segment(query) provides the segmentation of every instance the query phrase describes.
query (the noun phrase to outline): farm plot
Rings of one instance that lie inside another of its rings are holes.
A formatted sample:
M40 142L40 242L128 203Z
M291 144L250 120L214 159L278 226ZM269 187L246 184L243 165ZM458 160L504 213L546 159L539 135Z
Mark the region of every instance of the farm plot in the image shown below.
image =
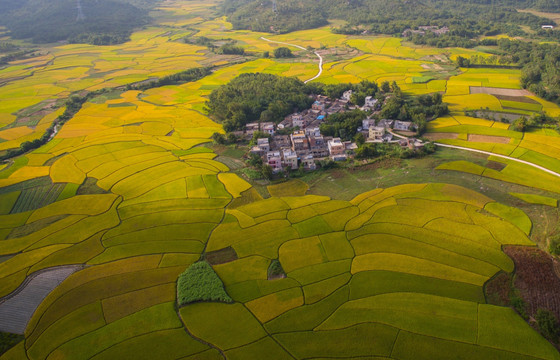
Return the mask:
M480 351L505 360L511 356L556 359L559 355L526 324L508 332L510 340L493 347L487 341L503 329L502 324L522 321L496 307L486 306L480 316L479 303L484 302L482 286L500 270L513 271L513 262L501 250L502 244L531 244L524 232L508 221L526 229L521 213L510 211L489 199L458 187L420 184L373 190L349 202L320 199L308 196L288 212L285 220L270 220L259 224L257 219L267 214L284 213L290 197L277 197L229 210L225 220L211 235L207 246L214 251L231 247L240 258L229 263L214 266L229 293L246 307L285 349L300 359L312 356L332 356L333 352L342 356L388 356L387 352L404 352L408 345L398 340L397 332L404 332L418 338L428 337L464 354ZM262 334L252 340L260 346L245 344L240 347L240 353L270 351L281 358L284 352ZM358 335L386 338L390 348L362 347L349 340ZM267 269L273 259L278 259L287 278L267 281ZM332 221L323 220L335 212L349 230L336 233L332 229ZM334 339L340 336L345 339L323 355L324 339ZM297 232L278 240L274 235L282 229L294 228ZM482 331L490 337L481 338L476 335ZM250 238L258 238L251 247L248 243ZM208 332L206 340L218 339ZM276 230L270 233L262 232L275 226ZM484 214L483 209L502 218ZM354 225L353 220L360 217L359 226ZM192 326L202 326L198 319ZM536 343L524 341L527 336ZM223 351L234 345L224 345ZM266 252L260 245L265 241Z

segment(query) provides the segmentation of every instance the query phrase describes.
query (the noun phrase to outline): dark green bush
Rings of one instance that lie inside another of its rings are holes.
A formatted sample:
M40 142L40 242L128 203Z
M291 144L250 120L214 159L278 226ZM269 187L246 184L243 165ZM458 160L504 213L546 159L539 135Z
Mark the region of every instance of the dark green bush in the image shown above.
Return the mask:
M219 302L232 303L233 301L230 296L226 293L222 282L209 263L202 261L193 264L179 276L177 283L177 301L180 306L195 302L199 302L203 301L210 302Z

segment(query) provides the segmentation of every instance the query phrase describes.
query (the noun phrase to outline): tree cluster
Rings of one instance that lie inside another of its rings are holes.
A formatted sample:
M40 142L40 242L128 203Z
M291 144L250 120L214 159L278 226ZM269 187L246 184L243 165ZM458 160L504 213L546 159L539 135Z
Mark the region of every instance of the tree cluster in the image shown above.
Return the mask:
M272 74L254 73L240 75L228 83L212 91L207 102L208 111L210 116L223 124L224 128L227 132L242 129L246 123L258 121L270 121L278 123L283 120L285 116L294 112L309 108L313 101L309 96L310 90L304 83L297 79L277 76Z
M174 85L183 83L188 82L196 81L212 73L212 67L200 67L198 68L193 68L174 74L164 77L154 81L149 82L134 86L135 85L127 85L127 90L135 89L144 91L145 90L152 88L170 85Z
M292 52L289 48L285 47L278 47L280 48L276 48L273 53L275 58L289 58L293 57L293 53Z

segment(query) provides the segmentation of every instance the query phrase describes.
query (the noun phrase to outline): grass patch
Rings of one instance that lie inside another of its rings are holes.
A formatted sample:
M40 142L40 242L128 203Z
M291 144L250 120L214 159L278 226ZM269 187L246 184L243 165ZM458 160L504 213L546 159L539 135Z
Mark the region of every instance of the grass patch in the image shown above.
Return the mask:
M532 204L547 205L545 206L557 207L558 205L558 200L550 197L533 194L516 193L510 192L509 194L526 202Z
M307 191L309 187L306 183L298 179L293 179L279 184L267 186L267 188L271 196L277 197L298 196L304 196Z
M4 354L6 352L24 339L24 336L22 335L0 332L0 355Z
M215 301L227 303L232 303L233 301L229 295L225 291L224 286L221 280L208 263L203 261L193 264L184 272L179 277L177 283L177 301L180 306L199 301Z

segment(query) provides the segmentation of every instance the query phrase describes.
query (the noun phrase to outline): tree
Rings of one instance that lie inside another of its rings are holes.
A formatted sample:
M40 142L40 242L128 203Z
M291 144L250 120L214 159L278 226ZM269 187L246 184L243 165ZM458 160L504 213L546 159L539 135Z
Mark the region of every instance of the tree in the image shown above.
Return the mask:
M278 47L280 48L276 48L273 53L275 58L288 58L293 57L293 53L292 52L289 48L285 47Z
M365 142L366 141L365 137L362 132L358 132L354 138L354 140L359 147L363 145Z
M217 144L224 144L226 143L226 139L224 135L220 133L216 132L214 133L213 133L211 137L213 141Z
M273 174L273 170L271 166L267 164L264 164L261 169L263 177L268 180L270 180L271 179Z
M371 158L375 156L376 154L376 148L375 144L369 143L367 143L356 149L355 154L356 158L361 159Z
M381 89L383 93L389 93L391 90L390 85L388 81L384 81L381 85Z
M270 55L269 51L264 51L262 55L263 58L269 58L270 56Z
M513 124L513 130L520 132L524 132L526 129L528 125L527 122L528 122L526 118L525 117L521 117L517 119L516 119Z
M537 311L535 318L537 322L540 331L543 336L552 341L556 343L560 334L560 328L558 322L555 315L550 310L540 308Z
M461 56L458 56L456 60L456 62L459 67L463 67L468 68L470 65L470 60Z
M250 166L257 168L262 167L263 163L263 162L262 158L258 155L250 152L248 162Z

